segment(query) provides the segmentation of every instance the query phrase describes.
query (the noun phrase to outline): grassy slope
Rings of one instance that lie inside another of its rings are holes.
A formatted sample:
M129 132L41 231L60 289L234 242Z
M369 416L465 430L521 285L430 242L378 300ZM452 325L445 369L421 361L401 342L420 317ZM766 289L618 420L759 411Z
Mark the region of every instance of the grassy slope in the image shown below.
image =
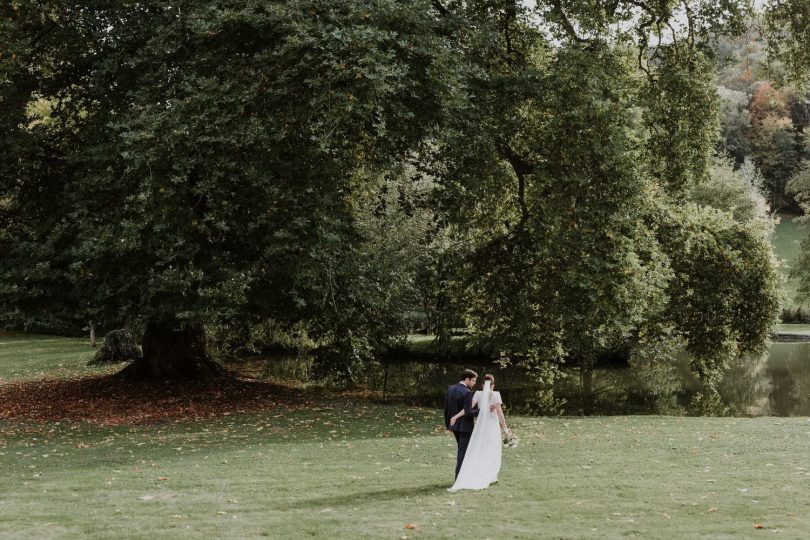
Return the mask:
M276 409L253 415L225 417L215 421L105 428L84 425L0 423L0 536L38 537L141 538L171 536L182 538L318 537L323 538L446 538L466 536L498 538L610 538L634 535L645 538L732 538L766 536L777 530L786 538L810 537L810 470L806 457L810 421L805 418L724 419L659 417L620 417L580 419L510 418L521 440L518 448L505 450L500 483L483 492L448 494L445 489L451 481L455 443L441 428L440 411L336 398L309 410ZM28 346L16 345L29 358L22 375L49 371L61 362L69 370L75 343L66 339L64 361L54 361L48 352L33 353L44 345L32 340ZM20 364L0 344L0 377L7 380L20 374ZM403 529L408 522L419 525L415 530Z

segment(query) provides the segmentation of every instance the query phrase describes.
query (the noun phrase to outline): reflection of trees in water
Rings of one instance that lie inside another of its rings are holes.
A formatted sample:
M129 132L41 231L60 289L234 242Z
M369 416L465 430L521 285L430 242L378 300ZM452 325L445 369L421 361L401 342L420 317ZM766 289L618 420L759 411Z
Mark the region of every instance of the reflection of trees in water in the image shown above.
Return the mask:
M760 416L770 414L771 405L769 400L772 388L768 367L769 357L768 352L757 356L745 355L732 361L726 371L718 388L725 409L725 414L735 416Z
M810 363L807 358L802 358L801 360L789 366L788 370L791 375L793 383L793 388L791 394L795 402L795 409L791 412L794 414L799 414L803 415L810 414Z
M810 346L804 343L781 348L785 353L783 364L772 370L774 380L779 382L779 389L775 388L772 394L774 401L779 405L773 409L777 415L803 415L810 414Z
M512 366L504 368L497 365L466 365L442 363L398 362L379 364L368 371L364 382L369 390L380 393L383 399L394 398L403 399L420 405L440 405L443 401L447 387L458 382L463 369L472 369L479 374L479 390L484 373L492 373L496 378L497 388L505 394L504 398L513 410L521 410L521 406L533 389L530 381L522 369Z
M773 386L769 401L772 409L772 414L778 416L789 416L795 408L795 399L792 392L794 385L790 372L786 369L776 369L771 371L771 378Z
M776 344L768 355L740 358L731 363L718 388L724 407L723 414L745 416L778 415L810 415L810 344ZM688 358L681 354L664 358L663 351L650 351L648 355L632 359L629 367L595 368L590 383L589 413L598 414L632 414L637 413L684 414L690 396L697 387L697 382L690 370ZM361 386L385 399L395 399L427 406L441 406L447 386L457 382L462 369L470 367L480 374L493 373L511 411L517 413L534 412L529 403L537 398L538 385L522 368L511 366L487 365L405 361L372 365L365 375ZM299 357L276 357L255 365L256 376L291 381L309 381L311 359ZM555 380L554 395L568 402L564 412L568 414L582 414L584 410L582 397L584 383L575 368L569 368L569 376Z
M684 378L679 365L668 362L650 362L627 367L610 367L593 369L589 379L587 374L559 379L556 383L554 393L567 403L565 414L679 414L684 410L678 403L677 397L684 385Z
M629 396L649 412L660 414L677 414L682 412L683 408L678 402L678 396L683 394L689 387L693 378L689 368L688 360L671 349L660 351L651 348L642 355L638 355L630 360L630 369L626 377Z

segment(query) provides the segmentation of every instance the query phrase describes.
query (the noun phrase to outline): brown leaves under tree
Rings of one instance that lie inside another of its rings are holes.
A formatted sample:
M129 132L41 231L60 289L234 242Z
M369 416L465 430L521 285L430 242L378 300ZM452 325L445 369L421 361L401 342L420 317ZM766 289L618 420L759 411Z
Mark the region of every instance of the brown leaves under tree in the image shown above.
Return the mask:
M277 408L296 408L310 405L310 397L299 391L265 382L237 377L179 382L133 381L119 373L105 376L68 379L44 379L0 384L0 420L15 420L41 422L85 422L104 425L118 425L206 419L241 413L252 413Z

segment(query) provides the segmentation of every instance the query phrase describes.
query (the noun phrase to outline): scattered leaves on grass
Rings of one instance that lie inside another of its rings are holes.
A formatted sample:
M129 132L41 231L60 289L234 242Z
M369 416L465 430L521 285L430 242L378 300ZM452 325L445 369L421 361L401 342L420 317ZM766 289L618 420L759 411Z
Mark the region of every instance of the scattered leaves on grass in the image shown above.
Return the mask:
M126 425L207 419L236 414L259 412L281 407L289 410L311 406L311 397L299 390L252 379L236 378L186 382L132 382L114 374L94 377L16 381L0 385L0 420L15 420L39 422L84 422L102 425Z

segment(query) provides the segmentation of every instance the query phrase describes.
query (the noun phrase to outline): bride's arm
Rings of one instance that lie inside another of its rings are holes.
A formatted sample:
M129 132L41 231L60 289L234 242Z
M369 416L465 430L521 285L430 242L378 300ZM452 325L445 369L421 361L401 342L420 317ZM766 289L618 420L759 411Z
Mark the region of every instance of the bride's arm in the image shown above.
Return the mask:
M503 413L501 404L494 405L496 411L500 426L505 432L509 432L505 419L504 413Z

